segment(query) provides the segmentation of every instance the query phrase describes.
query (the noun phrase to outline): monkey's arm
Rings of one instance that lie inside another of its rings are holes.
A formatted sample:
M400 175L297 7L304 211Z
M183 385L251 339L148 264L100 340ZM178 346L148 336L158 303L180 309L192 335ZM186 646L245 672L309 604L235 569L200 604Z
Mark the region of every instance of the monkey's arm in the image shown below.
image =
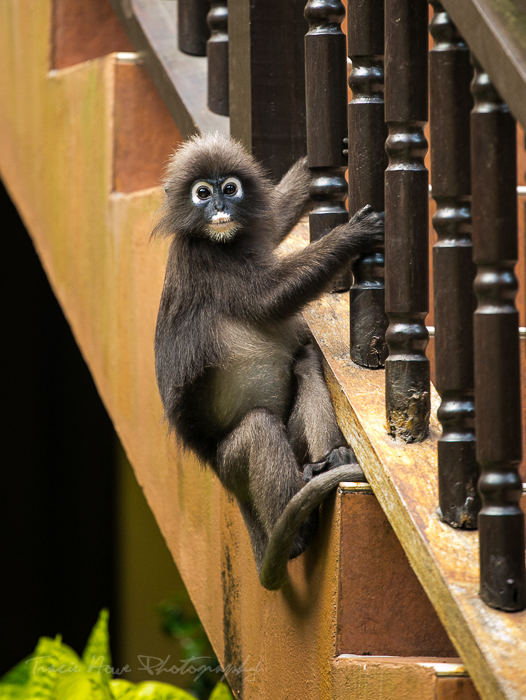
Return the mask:
M274 200L275 218L277 225L274 241L275 246L279 245L310 207L309 186L313 176L307 166L307 160L305 156L296 162L283 177L274 190Z
M252 298L252 315L266 320L290 317L324 292L335 273L353 258L370 249L376 244L383 241L384 231L384 213L374 213L368 205L354 215L350 221L335 228L330 233L299 251L280 260L270 273L271 277L264 292Z

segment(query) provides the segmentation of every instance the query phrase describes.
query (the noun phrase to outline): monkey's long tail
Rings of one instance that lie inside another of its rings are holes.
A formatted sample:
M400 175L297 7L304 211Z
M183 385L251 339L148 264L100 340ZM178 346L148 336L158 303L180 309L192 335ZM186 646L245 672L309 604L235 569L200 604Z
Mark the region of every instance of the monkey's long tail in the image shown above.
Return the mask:
M363 481L363 472L357 464L350 464L338 467L317 476L305 485L289 502L274 527L267 546L263 563L260 573L260 582L267 590L278 590L283 585L287 578L287 566L292 547L301 526L307 516L323 502L328 495L342 481Z

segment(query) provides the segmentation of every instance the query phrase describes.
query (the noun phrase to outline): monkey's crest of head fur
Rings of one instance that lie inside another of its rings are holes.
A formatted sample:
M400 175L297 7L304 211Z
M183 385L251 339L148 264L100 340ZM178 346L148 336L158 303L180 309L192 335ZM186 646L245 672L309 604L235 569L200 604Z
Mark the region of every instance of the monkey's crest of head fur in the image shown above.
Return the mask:
M173 235L206 237L206 231L201 212L192 205L191 190L193 183L199 180L211 180L233 176L238 177L243 186L244 198L236 217L241 231L248 226L252 229L272 225L269 219L273 213L273 184L266 175L261 165L235 140L216 132L190 138L175 151L168 164L164 181L165 196L160 219L153 230L152 236L168 236Z

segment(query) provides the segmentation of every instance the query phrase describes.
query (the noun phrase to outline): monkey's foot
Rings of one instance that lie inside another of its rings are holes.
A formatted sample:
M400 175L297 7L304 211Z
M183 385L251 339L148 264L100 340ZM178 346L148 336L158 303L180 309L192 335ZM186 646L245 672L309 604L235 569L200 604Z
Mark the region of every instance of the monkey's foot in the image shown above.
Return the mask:
M356 467L356 481L366 481L364 474L359 466L355 455L351 447L342 446L333 449L323 461L305 465L303 471L303 479L306 483L310 482L313 478L320 474L327 472L337 467L345 465L351 465Z

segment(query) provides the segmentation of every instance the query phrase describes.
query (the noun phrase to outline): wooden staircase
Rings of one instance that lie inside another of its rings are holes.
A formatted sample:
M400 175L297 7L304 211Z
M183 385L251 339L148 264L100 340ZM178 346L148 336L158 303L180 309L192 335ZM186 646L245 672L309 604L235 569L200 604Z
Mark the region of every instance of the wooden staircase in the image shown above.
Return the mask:
M439 429L436 419L437 395L433 396L434 414L429 441L411 446L395 442L386 435L383 372L360 369L347 358L348 303L345 296L327 296L310 307L305 316L325 357L327 374L344 433L356 451L372 488L345 483L323 506L320 531L311 550L289 564L290 580L280 592L269 592L260 587L247 534L235 502L223 490L211 471L203 471L189 455L183 455L167 435L154 375L153 336L167 253L166 242L148 242L161 195L157 183L168 155L182 137L105 0L0 0L0 174L23 218L145 494L234 691L239 698L347 698L383 700L517 699L526 697L526 612L509 614L487 608L478 597L478 532L453 530L438 520L436 446ZM299 246L307 237L307 224L301 223L285 246Z

